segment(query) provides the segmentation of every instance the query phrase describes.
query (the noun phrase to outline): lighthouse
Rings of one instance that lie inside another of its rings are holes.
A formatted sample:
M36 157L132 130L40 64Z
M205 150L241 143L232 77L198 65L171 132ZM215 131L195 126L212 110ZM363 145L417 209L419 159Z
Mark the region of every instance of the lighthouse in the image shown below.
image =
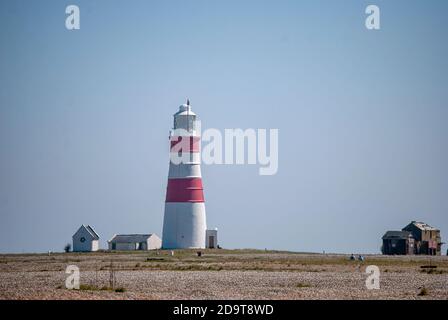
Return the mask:
M200 162L201 157L200 152L200 130L196 114L191 109L189 99L187 103L180 106L178 112L174 114L174 124L169 136L170 144L170 159L163 226L162 245L163 249L172 249L205 248L206 228L206 216Z

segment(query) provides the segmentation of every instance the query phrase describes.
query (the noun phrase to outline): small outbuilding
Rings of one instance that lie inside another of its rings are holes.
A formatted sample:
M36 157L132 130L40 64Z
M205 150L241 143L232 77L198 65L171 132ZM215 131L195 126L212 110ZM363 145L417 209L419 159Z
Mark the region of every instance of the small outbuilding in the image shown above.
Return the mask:
M142 250L152 250L161 248L162 242L160 238L155 234L115 234L108 242L109 250L127 251Z
M440 230L427 224L422 222L413 221L401 230L410 232L413 236L416 242L415 251L416 254L433 255L441 255L441 249L442 243L441 239Z
M98 234L94 231L92 227L88 225L82 225L72 237L73 245L73 252L90 252L99 250L99 238Z
M217 248L218 246L218 232L217 228L213 229L206 230L206 248Z
M382 237L383 243L382 250L383 254L388 255L410 255L414 254L414 239L411 232L405 231L387 231L385 235Z

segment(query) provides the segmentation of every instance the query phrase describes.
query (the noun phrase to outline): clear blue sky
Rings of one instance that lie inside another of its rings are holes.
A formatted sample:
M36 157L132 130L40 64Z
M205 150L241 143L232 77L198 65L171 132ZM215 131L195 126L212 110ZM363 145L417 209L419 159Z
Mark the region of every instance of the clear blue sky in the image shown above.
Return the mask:
M314 1L80 1L31 1L1 0L0 9L0 252L25 252L60 251L81 224L91 224L102 237L102 246L115 233L161 233L168 164L168 132L172 124L172 115L188 96L206 128L279 128L279 170L276 176L259 176L257 165L216 165L203 167L208 227L218 227L222 247L283 249L299 251L378 253L385 230L400 229L412 220L422 220L441 229L444 241L448 240L448 43L448 1ZM367 4L377 4L381 10L381 31L368 31L364 25ZM81 11L81 31L68 31L65 27L65 6L77 4Z

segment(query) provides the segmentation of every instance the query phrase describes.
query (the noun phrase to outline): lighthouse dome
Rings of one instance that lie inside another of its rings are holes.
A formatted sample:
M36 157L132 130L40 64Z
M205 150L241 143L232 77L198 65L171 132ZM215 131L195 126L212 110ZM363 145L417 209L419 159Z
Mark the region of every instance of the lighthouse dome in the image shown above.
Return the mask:
M173 116L184 116L191 115L195 116L196 114L191 110L191 106L187 104L181 104L183 105L179 106L179 111Z
M174 114L174 121L173 130L171 134L174 135L178 133L175 132L178 128L184 130L191 134L195 135L197 129L196 124L196 120L197 116L191 109L190 103L187 98L187 103L179 106L179 111Z

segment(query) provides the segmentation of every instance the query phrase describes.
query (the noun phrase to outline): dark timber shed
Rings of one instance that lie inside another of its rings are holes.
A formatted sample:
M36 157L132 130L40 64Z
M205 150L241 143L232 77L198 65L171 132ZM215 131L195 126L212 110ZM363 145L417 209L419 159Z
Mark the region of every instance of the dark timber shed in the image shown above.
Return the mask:
M405 231L387 231L385 235L382 237L383 243L382 250L383 254L388 255L410 255L414 254L414 239L411 232Z

